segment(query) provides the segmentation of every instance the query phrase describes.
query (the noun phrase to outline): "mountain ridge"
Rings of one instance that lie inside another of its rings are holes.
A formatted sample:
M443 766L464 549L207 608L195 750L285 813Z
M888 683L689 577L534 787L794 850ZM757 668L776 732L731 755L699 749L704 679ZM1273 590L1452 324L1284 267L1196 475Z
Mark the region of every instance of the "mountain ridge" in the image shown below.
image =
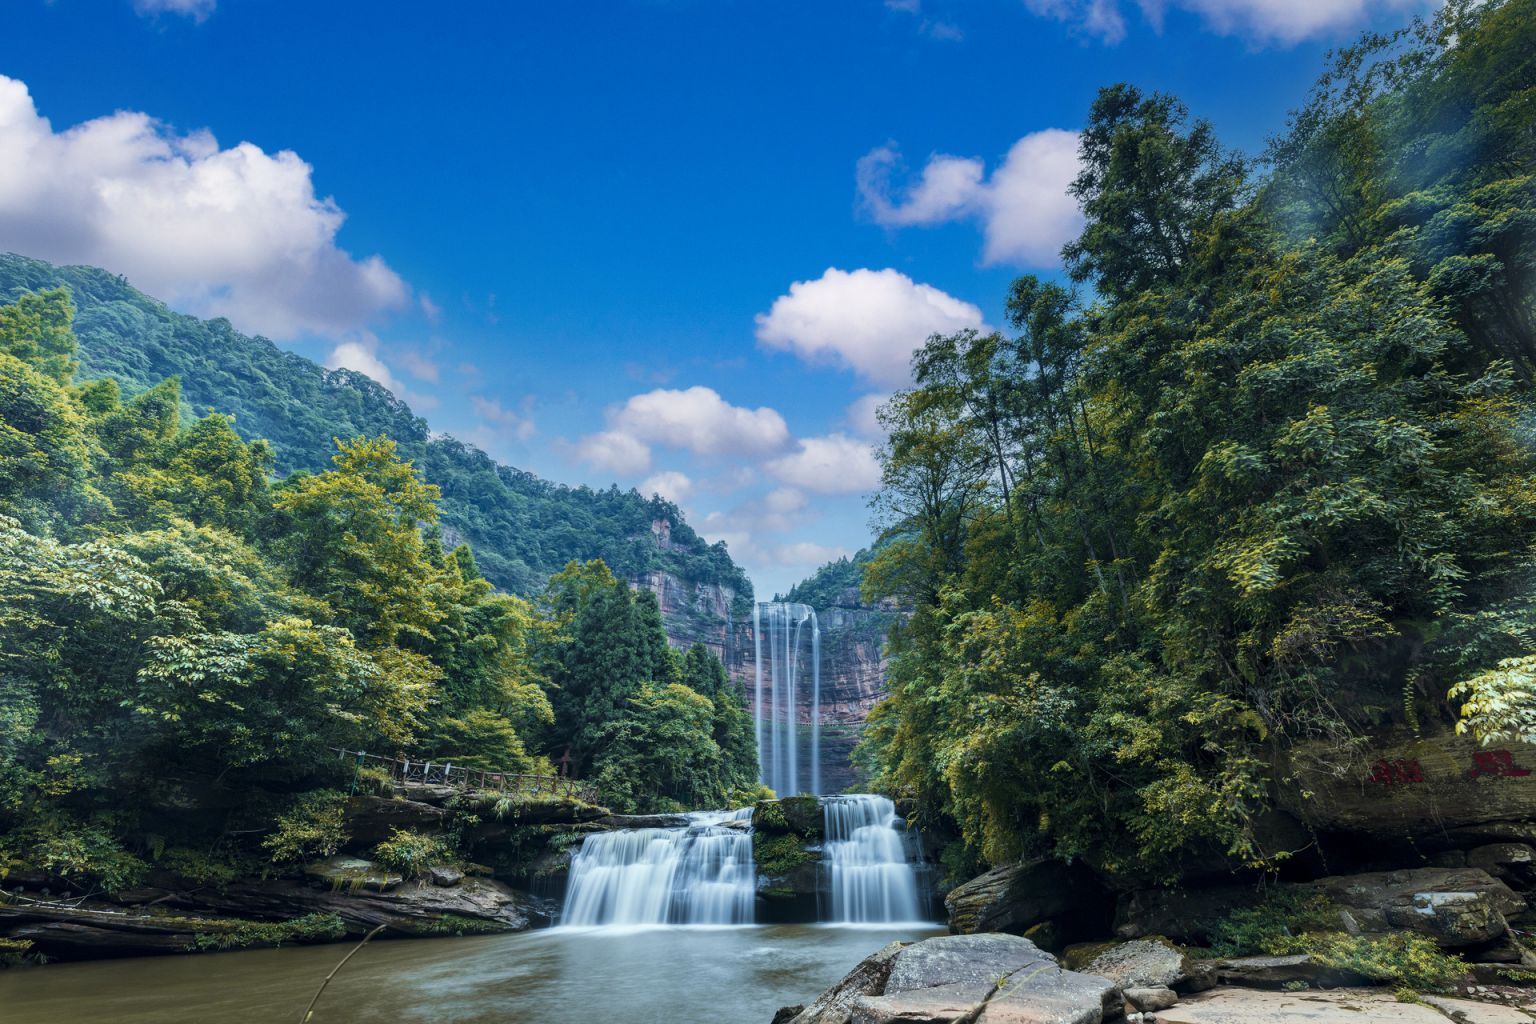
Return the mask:
M440 486L444 539L468 542L484 575L501 590L529 595L569 561L602 558L616 573L639 585L661 572L694 587L715 590L734 611L750 607L752 584L721 542L709 544L692 529L674 502L617 488L568 487L496 461L478 447L448 435L432 435L426 420L381 384L354 370L326 368L263 337L243 334L224 318L205 320L178 312L131 286L125 277L91 266L58 266L16 253L0 253L0 304L31 291L65 286L73 296L81 380L114 377L127 393L137 393L173 376L180 378L186 419L214 411L233 415L238 433L271 442L278 474L329 469L334 439L387 433L429 482Z

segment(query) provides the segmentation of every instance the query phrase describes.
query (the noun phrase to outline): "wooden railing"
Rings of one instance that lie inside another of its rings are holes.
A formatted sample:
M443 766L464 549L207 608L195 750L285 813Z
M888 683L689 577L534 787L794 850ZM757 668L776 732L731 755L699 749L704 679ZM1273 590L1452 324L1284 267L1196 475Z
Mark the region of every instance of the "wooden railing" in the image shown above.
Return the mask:
M394 783L404 784L445 785L464 791L470 790L493 791L529 801L545 798L565 798L595 804L600 803L600 793L596 786L561 776L500 772L469 768L446 761L441 762L389 757L338 748L329 748L337 753L338 759L361 768L366 765L383 768Z

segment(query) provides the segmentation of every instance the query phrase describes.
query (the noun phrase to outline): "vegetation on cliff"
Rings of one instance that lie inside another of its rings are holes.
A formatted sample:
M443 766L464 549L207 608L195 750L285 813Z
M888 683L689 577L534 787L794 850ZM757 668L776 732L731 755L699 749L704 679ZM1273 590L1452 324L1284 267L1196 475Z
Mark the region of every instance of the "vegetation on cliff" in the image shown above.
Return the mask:
M134 884L150 862L210 877L260 861L288 864L330 855L342 846L344 790L377 781L338 763L335 747L443 760L502 771L552 772L552 760L611 787L614 803L629 810L721 801L756 775L743 696L705 649L670 650L653 595L635 594L599 560L569 566L536 602L493 590L468 547L443 545L438 490L385 434L338 442L328 469L273 478L273 446L242 438L221 412L185 422L178 381L167 380L127 398L113 379L79 380L68 293L49 289L0 308L0 878L12 870L114 891ZM421 867L423 839L402 833L382 846L380 854Z
M1449 729L1468 695L1469 723L1488 736L1530 736L1536 457L1530 448L1531 380L1536 371L1536 2L1451 3L1431 21L1343 52L1258 167L1231 152L1175 99L1118 84L1099 93L1081 138L1082 170L1073 187L1088 220L1064 254L1079 291L1026 276L1008 294L1009 334L935 336L914 359L915 385L884 406L883 489L877 501L888 539L864 573L866 596L897 596L917 613L892 633L891 696L874 711L863 755L881 783L956 821L965 837L955 867L1042 852L1086 860L1106 874L1170 876L1189 852L1222 850L1241 863L1275 862L1256 825L1281 785L1275 754L1297 738L1333 741L1344 765L1358 737L1387 728Z

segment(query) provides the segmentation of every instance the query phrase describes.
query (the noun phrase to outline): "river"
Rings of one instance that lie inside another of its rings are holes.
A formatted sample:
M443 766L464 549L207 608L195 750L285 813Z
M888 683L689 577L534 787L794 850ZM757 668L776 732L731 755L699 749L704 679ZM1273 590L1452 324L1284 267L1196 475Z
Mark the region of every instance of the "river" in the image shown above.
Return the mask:
M537 931L510 935L420 940L375 940L358 953L328 987L316 1011L313 1024L766 1024L779 1006L811 1000L865 957L893 939L919 939L940 931L921 927L842 927L797 925L711 928L680 927ZM351 946L340 944L210 954L117 960L0 971L0 1019L7 1024L297 1024L321 980Z

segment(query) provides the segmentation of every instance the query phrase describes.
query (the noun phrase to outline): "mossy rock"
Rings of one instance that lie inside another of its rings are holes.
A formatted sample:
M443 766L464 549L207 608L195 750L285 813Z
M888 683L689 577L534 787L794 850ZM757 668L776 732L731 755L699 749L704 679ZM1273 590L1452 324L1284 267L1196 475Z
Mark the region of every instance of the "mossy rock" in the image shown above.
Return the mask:
M794 833L806 839L820 838L824 833L824 818L820 800L813 796L797 796L768 801L760 801L755 808L753 818L754 830L773 833Z

